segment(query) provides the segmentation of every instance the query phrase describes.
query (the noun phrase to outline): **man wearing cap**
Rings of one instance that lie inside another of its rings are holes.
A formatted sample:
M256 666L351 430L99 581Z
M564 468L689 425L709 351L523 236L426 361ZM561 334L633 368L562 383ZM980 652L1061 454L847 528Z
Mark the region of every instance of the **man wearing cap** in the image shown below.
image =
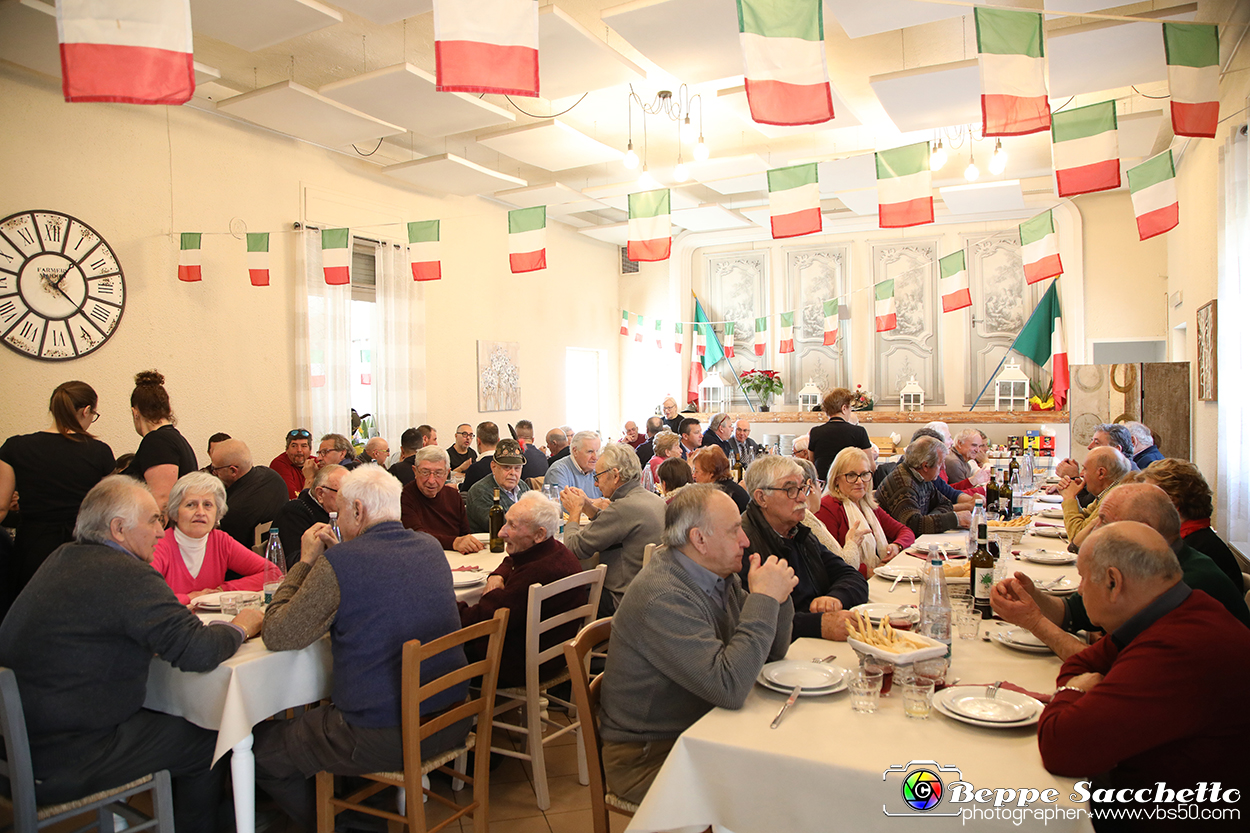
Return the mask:
M494 490L499 489L501 507L506 511L530 488L520 479L526 460L517 441L510 439L498 441L490 461L490 473L475 483L467 492L467 509L470 531L476 533L489 532L489 512L492 506Z
M268 467L280 475L285 482L289 499L294 500L305 487L304 466L311 452L311 432L301 427L290 431L286 436L286 450L271 461Z

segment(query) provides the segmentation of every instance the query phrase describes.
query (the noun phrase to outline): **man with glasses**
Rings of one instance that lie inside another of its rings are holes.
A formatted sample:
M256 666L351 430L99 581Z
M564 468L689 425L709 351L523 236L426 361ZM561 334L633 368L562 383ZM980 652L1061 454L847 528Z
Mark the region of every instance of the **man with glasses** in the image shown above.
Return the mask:
M912 441L905 451L902 460L886 477L878 491L878 503L889 515L912 530L917 536L944 532L960 528L968 528L971 518L971 511L956 506L934 485L944 467L947 447L943 441L931 436L922 436Z
M274 517L272 524L278 528L288 571L300 558L302 536L313 525L330 523L330 512L338 512L338 492L341 482L348 470L338 465L327 465L318 470L314 476L308 489L302 491L296 499L288 502Z
M460 424L457 428L453 445L447 449L451 471L463 473L477 460L478 453L469 445L476 436L471 425L467 424Z
M250 548L255 544L255 529L259 524L270 522L288 501L286 485L281 476L267 467L253 465L251 452L243 440L229 439L216 444L211 454L212 472L224 483L229 511L221 518L219 525L222 530L244 546Z
M290 430L286 436L286 450L274 458L269 464L269 468L278 473L286 483L289 498L294 500L305 487L304 466L311 453L311 432L303 428Z
M742 517L742 528L750 542L749 551L757 552L762 560L774 556L787 562L799 580L791 595L795 611L791 638L806 637L845 640L845 611L868 600L868 582L858 571L821 544L809 528L802 523L808 510L807 497L815 487L805 479L803 470L796 461L786 457L766 456L753 463L747 471L744 484L752 499ZM749 580L745 568L741 575L743 583Z
M673 433L680 433L679 429L684 418L680 415L678 402L672 397L667 397L662 402L663 421Z
M483 458L490 466L490 473L476 482L467 492L467 512L470 530L476 533L489 532L489 512L493 503L493 491L498 488L502 507L505 512L530 488L521 479L521 473L526 461L518 443L511 439L505 439L492 446L492 456ZM482 433L482 426L478 425L479 441Z
M448 452L435 446L428 446L417 451L411 462L415 471L415 479L405 485L401 494L401 524L409 529L430 534L439 542L443 549L466 553L478 552L484 545L471 534L465 504L456 488L447 485L450 469Z
M750 437L751 425L747 419L739 419L734 425L733 438L730 442L730 446L741 460L753 459L759 452L759 444Z
M477 460L465 470L464 479L459 488L462 492L466 492L475 484L492 473L491 464L492 457L500 440L500 432L497 424L487 421L477 424L476 431L476 441L478 452ZM519 452L519 443L517 447Z

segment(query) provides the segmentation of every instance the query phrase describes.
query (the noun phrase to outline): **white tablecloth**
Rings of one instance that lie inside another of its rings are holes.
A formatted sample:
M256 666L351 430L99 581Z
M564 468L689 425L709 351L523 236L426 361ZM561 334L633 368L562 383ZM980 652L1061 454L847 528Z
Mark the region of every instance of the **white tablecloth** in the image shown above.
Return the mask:
M960 776L941 772L944 783L962 779L978 788L1056 788L1061 795L1057 807L1071 809L1072 779L1053 776L1042 768L1034 727L1000 730L965 725L934 712L926 721L906 718L898 691L882 699L877 714L859 714L851 710L848 693L801 698L776 731L768 726L787 696L757 686L739 712L716 708L681 736L629 827L630 833L688 828L700 831L713 824L735 833L771 833L775 831L882 830L916 821L887 819L883 812L912 812L901 800L901 774L883 775L891 766L903 767L915 760L960 768ZM1051 692L1060 663L1056 656L1022 653L991 642L955 639L950 676L966 684L1006 680L1037 692ZM792 646L788 657L802 661L835 653L835 664L851 668L857 660L847 644L800 638ZM911 603L917 598L903 581L891 594L889 581L869 579L871 601ZM925 816L924 830L952 830L965 827L959 817L936 818L932 814L952 811L945 801ZM1020 562L1020 570L1043 579L1076 574L1073 566L1056 567ZM1050 820L1046 830L1090 830L1089 820ZM1013 823L1000 820L973 820L966 825L971 829L1011 829ZM1027 537L1022 545L1059 549L1056 541ZM1041 819L1025 818L1021 827L1043 827ZM954 541L956 536L933 536L934 540ZM995 623L983 626L983 631L1006 626Z

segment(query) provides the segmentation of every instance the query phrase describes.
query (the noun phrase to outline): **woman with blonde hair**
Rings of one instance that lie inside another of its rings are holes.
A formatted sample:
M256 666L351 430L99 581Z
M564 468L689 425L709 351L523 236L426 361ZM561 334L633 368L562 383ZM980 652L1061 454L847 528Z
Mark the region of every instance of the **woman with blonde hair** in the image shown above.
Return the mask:
M658 489L659 482L658 469L661 464L669 459L675 458L682 459L679 435L665 431L657 435L653 441L654 456L643 468L641 481L643 488L653 491Z
M867 575L877 566L890 560L915 541L915 535L908 527L898 522L876 504L871 492L872 468L867 453L858 448L844 448L835 458L829 470L826 488L817 516L843 546L843 559Z

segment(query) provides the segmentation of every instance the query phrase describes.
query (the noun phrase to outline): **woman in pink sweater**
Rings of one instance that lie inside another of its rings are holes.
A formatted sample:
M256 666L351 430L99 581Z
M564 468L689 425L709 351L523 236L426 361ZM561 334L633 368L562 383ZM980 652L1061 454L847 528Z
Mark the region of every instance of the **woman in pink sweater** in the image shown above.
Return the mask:
M200 595L227 590L262 590L269 562L215 527L227 509L224 485L217 477L203 472L193 472L178 479L171 490L166 512L175 524L157 544L152 565L164 578L181 602L186 603ZM229 582L224 580L228 569L243 577Z
M875 567L890 560L915 541L915 536L909 528L894 519L877 505L871 494L872 466L866 452L858 448L848 447L839 452L830 467L825 493L816 516L843 547L842 558L870 578Z

